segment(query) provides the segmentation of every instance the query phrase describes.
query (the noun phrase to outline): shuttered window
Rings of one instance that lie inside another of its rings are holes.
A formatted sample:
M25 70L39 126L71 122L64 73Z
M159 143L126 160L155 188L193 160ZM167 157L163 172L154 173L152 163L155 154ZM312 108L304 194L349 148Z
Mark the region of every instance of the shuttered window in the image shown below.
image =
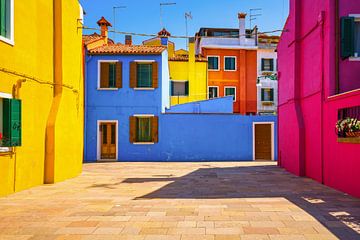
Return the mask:
M21 141L22 143L21 136L21 100L15 99L3 99L0 102L2 105L0 109L0 113L2 120L2 125L0 129L0 147L8 147L21 146Z
M133 88L158 88L158 63L156 62L149 63L135 62L131 62L130 65L130 87Z
M274 71L274 59L267 59L263 58L261 63L261 67L262 71Z
M158 117L154 116L149 117L145 116L135 117L137 116L131 116L130 119L130 142L133 143L157 143L158 141Z
M101 62L100 65L100 88L121 88L122 86L122 63L120 62Z
M274 100L274 89L270 88L262 88L261 91L261 101L268 102L273 102Z
M9 19L10 11L9 0L0 0L0 36L7 38L9 38L9 29L10 17Z
M189 94L189 82L187 81L171 81L171 96L188 96Z

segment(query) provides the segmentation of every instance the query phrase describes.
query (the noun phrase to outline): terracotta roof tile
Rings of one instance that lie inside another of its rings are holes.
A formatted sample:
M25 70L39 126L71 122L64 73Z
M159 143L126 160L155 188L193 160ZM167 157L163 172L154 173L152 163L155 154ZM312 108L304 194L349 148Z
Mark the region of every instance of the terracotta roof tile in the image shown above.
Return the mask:
M83 35L83 40L86 45L95 41L102 39L103 38L99 35L100 34L94 33L90 35Z
M140 55L147 54L161 54L165 49L166 51L166 47L162 46L154 46L134 45L113 44L110 44L102 46L93 49L88 52L91 54L108 54L112 55L117 54L129 54L127 55L136 54L142 54Z
M175 56L170 58L169 60L172 61L188 61L189 59L188 55L175 55ZM206 58L202 56L196 56L195 61L200 62L207 62L207 58Z

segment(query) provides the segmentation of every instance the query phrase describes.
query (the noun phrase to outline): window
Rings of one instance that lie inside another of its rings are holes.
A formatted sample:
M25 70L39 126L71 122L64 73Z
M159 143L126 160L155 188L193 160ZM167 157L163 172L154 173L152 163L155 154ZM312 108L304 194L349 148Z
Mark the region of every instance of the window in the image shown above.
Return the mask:
M208 56L208 70L219 70L219 57L217 56Z
M225 96L233 96L233 100L235 103L236 99L236 87L225 87Z
M349 16L351 17L342 17L341 20L341 55L343 59L351 57L360 58L360 17L355 17Z
M189 94L189 82L187 81L171 81L171 96L188 96Z
M218 87L214 86L210 86L209 89L209 99L216 98L218 97Z
M235 71L236 69L236 57L224 57L225 67L225 71Z
M122 86L122 63L120 62L100 62L100 89L114 89L121 88Z
M261 101L266 102L273 102L274 100L274 89L270 88L262 88L261 91Z
M158 86L158 66L157 62L132 62L130 65L130 87L133 88L146 89L150 89L157 88Z
M263 59L265 58L262 59L261 70L264 71L274 71L274 59Z
M13 44L13 7L14 5L13 0L0 0L0 40Z
M143 115L140 115L136 116L131 116L130 119L130 142L133 143L157 143L158 141L158 117L154 116Z
M9 147L21 146L21 100L15 99L4 98L0 98L0 151L4 152L5 151L10 151Z

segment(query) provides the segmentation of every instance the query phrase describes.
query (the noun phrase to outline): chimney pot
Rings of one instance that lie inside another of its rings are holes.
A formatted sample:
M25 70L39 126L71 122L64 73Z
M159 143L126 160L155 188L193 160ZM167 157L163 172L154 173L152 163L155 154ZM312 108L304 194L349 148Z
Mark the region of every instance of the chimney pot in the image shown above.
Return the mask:
M132 36L130 35L125 35L125 45L132 45Z
M247 14L245 13L238 13L238 18L241 19L246 18Z

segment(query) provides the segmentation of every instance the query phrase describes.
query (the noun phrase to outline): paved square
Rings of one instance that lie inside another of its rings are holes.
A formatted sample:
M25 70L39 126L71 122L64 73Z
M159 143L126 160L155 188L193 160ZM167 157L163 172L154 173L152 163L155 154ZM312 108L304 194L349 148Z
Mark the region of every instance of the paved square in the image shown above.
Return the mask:
M173 240L272 239L325 239L360 239L360 200L336 191L305 178L299 178L288 173L271 162L236 162L212 163L117 163L85 164L82 176L54 185L45 185L11 195L0 199L0 239L54 239L58 240L97 239L102 240L106 239L155 240L169 239Z

